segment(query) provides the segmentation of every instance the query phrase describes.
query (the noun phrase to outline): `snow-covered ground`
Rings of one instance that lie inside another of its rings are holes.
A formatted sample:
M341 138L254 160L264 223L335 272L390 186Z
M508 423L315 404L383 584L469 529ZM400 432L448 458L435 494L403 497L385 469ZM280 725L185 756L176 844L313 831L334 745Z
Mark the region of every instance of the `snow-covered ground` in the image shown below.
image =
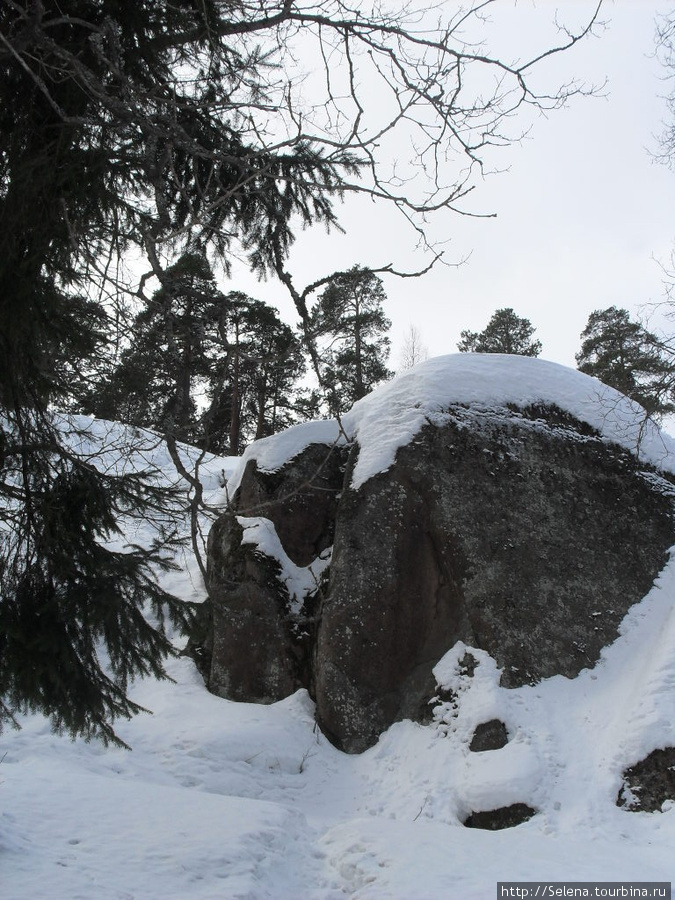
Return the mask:
M439 702L433 724L397 723L360 757L339 753L315 728L311 699L302 691L273 706L233 703L208 694L191 661L179 658L168 665L176 684L141 681L133 686L132 698L154 712L117 725L120 736L133 748L131 752L55 737L43 718L25 718L21 731L0 734L0 897L4 900L219 898L223 900L439 900L494 900L497 881L672 881L675 875L675 803L658 813L633 813L615 807L623 770L655 748L675 745L675 559L667 565L651 592L626 616L619 639L605 651L598 665L573 680L556 677L532 687L502 690L494 662L478 649L471 652L480 662L472 679L461 675L457 664L466 647L453 647L435 669L439 682L460 694L458 709ZM539 811L526 824L496 832L465 828L461 822L470 811L495 809L519 801ZM503 749L478 753L468 750L475 725L495 717L505 721L511 739ZM170 573L168 588L192 599L202 590L188 557L181 573ZM209 487L217 493L217 473L231 461L208 460ZM417 389L413 383L384 388L398 399ZM513 387L529 398L530 385L522 367ZM380 408L398 416L396 401L378 393ZM409 376L421 380L441 377L433 359L429 371ZM578 393L568 402L578 410Z

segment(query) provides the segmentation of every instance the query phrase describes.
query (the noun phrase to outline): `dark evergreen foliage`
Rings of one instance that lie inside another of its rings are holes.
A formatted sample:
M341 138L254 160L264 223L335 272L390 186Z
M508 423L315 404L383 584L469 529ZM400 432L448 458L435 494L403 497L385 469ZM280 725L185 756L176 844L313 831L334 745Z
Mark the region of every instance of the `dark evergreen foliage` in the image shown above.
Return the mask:
M123 351L119 365L114 369L109 380L95 391L87 404L95 414L101 417L156 429L182 441L195 442L198 431L197 419L196 386L209 376L209 359L207 353L209 323L216 318L224 297L217 289L209 263L202 253L187 252L164 273L162 286L134 318L131 328L131 344Z
M485 329L481 332L474 332L467 330L461 332L461 340L457 345L459 352L496 353L502 353L537 357L543 348L540 341L532 339L535 329L528 319L517 316L512 308L504 308L498 310L494 313Z
M639 403L651 415L659 416L674 411L672 377L672 363L664 356L658 338L638 323L631 321L628 310L612 307L590 313L587 325L581 335L582 345L576 359L579 370L595 377Z
M305 370L305 362L299 340L289 326L281 322L275 309L236 290L224 295L217 310L211 340L211 358L207 389L210 405L202 416L200 442L215 452L239 453L247 442L275 432L297 420L298 414L295 393L297 382Z
M382 308L386 295L381 279L370 270L355 266L347 272L335 275L318 299L313 318L313 328L322 346L322 377L327 396L330 413L334 415L344 412L373 389L377 384L392 377L393 373L386 366L391 341L386 334L391 325Z
M185 254L164 273L164 283L133 320L131 342L107 383L91 394L84 407L102 417L149 428L213 452L237 455L248 441L276 432L298 418L294 394L297 381L306 368L299 340L289 326L281 322L275 309L240 292L221 293L216 287L211 267L203 254L191 252Z
M111 724L118 716L128 717L139 708L125 696L129 678L142 673L164 677L162 660L171 650L162 625L166 614L174 624L187 625L192 609L168 595L157 585L157 570L171 566L167 552L175 541L170 532L150 546L115 549L113 542L122 535L121 520L156 519L158 535L165 529L176 501L141 474L103 475L97 466L97 451L75 454L62 445L60 433L32 415L3 428L3 527L0 539L0 573L3 577L0 610L0 680L4 715L11 718L16 711L34 710L48 713L56 730L119 743ZM158 625L151 625L145 614L151 613Z

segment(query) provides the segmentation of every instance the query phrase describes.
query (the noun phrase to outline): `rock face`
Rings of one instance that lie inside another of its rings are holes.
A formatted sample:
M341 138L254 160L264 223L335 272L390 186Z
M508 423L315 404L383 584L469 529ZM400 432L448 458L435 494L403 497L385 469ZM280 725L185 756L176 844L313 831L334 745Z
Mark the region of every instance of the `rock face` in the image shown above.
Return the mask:
M652 812L661 811L665 801L675 801L675 747L653 750L648 756L624 772L624 782L617 799L617 805L633 812Z
M354 753L370 747L390 724L405 717L424 721L436 689L432 668L457 641L488 651L502 670L502 686L514 687L559 674L571 677L598 661L602 648L613 641L627 609L648 592L674 540L672 492L669 483L637 462L631 452L601 440L592 428L553 406L488 409L458 404L447 409L443 424L428 424L398 450L394 465L354 489L351 476L361 451L358 442L343 450L312 444L280 470L265 475L250 462L233 501L236 516L261 516L272 520L286 555L298 566L310 566L333 544L331 568L302 601L293 603L279 575L283 565L241 541L241 526L232 514L217 522L210 537L209 574L214 623L209 688L228 698L268 702L306 686L315 700L319 725L338 747Z
M254 700L269 703L287 696L297 688L297 678L295 672L297 658L291 636L284 623L286 596L278 580L279 566L275 561L263 555L252 552L250 546L242 543L243 529L233 516L224 516L213 527L210 537L212 550L209 556L212 606L212 626L209 688L215 693L236 701Z
M281 579L281 563L243 540L243 528L237 516L226 514L216 522L209 535L208 566L211 615L211 633L206 640L208 685L212 692L237 701L273 702L282 699L302 686L310 686L312 679L310 662L312 629L307 624L314 597L305 602L302 615L292 616L290 592ZM253 461L247 468L236 498L236 509L243 516L255 515L267 518L273 525L289 560L299 566L309 565L332 545L338 495L343 482L343 451L332 451L324 445L312 445L279 473L260 473Z

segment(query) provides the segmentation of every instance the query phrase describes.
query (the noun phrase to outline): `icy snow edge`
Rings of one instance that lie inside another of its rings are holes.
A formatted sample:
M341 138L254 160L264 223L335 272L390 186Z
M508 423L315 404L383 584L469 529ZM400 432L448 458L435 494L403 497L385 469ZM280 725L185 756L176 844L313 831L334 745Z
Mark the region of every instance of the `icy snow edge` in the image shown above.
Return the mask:
M455 403L488 408L513 404L522 408L535 404L554 405L597 430L605 441L616 443L632 452L642 461L675 474L675 442L646 417L644 409L615 390L578 371L549 361L514 355L460 353L430 359L383 385L358 402L341 418L342 432L336 420L308 422L252 444L246 450L228 483L228 497L234 496L248 461L254 458L260 471L276 471L313 443L331 444L357 441L360 449L351 484L354 490L393 464L399 448L409 443L426 423L441 424L448 419L448 407Z

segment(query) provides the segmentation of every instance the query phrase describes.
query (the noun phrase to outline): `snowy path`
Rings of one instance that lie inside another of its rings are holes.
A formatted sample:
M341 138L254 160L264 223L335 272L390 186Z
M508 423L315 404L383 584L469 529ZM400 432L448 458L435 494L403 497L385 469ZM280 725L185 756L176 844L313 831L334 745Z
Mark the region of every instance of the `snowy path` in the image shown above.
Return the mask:
M672 608L673 572L668 569L659 586L633 613L623 635L596 669L572 681L557 677L534 688L505 691L497 687L488 661L481 662L485 672L466 690L460 714L450 726L398 723L370 751L356 758L338 753L314 728L311 702L303 692L271 707L230 703L207 694L190 661L178 659L171 668L178 685L141 682L133 696L154 710L119 729L134 748L131 753L54 737L42 719L31 717L21 732L2 735L0 746L6 755L0 770L0 883L3 900L98 898L225 898L229 900L338 900L432 900L443 897L492 900L497 880L671 880L674 874L675 809L659 814L630 814L613 806L621 767L672 730L675 624ZM541 813L518 828L493 833L464 828L459 820L472 807L488 808L516 801L532 802ZM501 714L512 732L509 744L499 752L469 753L467 737L477 720Z

